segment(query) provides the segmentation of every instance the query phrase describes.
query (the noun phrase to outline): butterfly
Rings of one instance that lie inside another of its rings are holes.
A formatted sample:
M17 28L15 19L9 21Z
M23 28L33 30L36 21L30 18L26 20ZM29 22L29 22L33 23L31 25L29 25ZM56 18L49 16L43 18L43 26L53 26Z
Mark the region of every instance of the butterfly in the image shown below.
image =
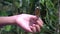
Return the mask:
M39 7L36 7L34 13L36 16L40 16L40 11Z

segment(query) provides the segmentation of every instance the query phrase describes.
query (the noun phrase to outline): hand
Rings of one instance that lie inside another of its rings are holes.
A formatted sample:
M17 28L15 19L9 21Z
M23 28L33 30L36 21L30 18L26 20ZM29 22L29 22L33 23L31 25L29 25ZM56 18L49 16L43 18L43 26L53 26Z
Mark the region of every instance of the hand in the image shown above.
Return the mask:
M43 25L43 21L39 18L35 17L37 16L26 14L20 14L22 15L18 15L16 19L16 23L21 27L23 27L21 28L28 32L40 32L40 29Z

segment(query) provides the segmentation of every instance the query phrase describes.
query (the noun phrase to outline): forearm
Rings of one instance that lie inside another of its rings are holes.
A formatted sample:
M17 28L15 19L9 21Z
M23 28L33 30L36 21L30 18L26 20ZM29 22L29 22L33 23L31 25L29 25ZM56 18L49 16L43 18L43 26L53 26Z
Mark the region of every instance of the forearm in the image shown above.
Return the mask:
M14 24L15 22L16 17L14 16L10 16L12 17L0 17L0 24Z

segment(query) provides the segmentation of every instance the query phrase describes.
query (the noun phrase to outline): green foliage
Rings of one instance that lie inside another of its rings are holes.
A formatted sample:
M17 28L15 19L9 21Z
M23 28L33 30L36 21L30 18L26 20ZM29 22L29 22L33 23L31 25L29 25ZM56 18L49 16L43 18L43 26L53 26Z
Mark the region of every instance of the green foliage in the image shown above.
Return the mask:
M41 14L40 15L43 21L44 21L44 25L41 31L42 32L36 33L39 34L57 34L56 29L56 27L58 23L58 10L57 12L58 8L57 10L58 5L58 1L56 0L1 0L0 3L0 16L9 16L23 13L32 14L34 13L35 7L39 6L41 13L40 11ZM7 26L3 26L3 28L0 28L0 34L24 34L24 31L22 29L15 25L5 25ZM30 34L29 32L28 34Z

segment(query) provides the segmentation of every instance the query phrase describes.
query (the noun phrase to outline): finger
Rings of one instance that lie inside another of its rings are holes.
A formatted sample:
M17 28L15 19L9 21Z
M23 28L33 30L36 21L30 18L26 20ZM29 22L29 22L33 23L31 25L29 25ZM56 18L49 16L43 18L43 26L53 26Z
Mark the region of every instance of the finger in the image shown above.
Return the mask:
M35 20L35 21L39 18L37 16L31 15L31 17L30 15L31 19Z
M36 25L37 32L40 32L40 26L38 25Z
M40 24L38 25L42 27L43 26L43 22L40 18L37 20L37 24Z
M30 27L34 34L36 32L36 28L34 23L31 27L30 25Z
M31 30L32 30L31 34L35 34L35 32L33 30L33 26L30 26Z
M36 28L34 23L32 26L33 26L33 32L36 32Z
M36 32L36 27L32 27L33 32Z
M32 31L31 33L33 33L33 26L30 26L30 27Z

